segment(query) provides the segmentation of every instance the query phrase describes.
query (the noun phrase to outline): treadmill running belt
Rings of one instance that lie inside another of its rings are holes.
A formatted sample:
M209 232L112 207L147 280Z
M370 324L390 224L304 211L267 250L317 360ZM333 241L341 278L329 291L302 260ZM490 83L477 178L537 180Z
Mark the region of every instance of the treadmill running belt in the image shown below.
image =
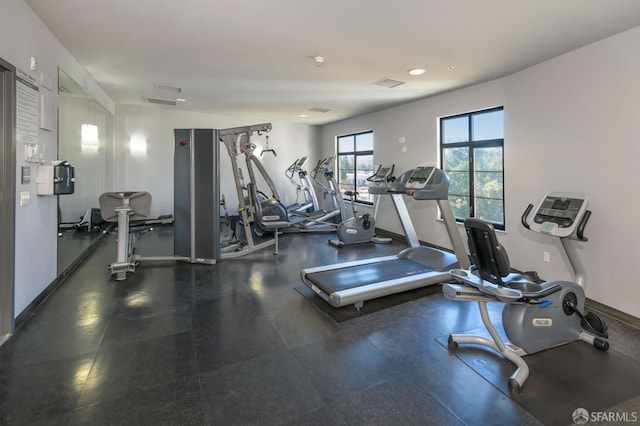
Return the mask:
M414 275L426 273L435 271L432 268L409 259L395 259L387 261L313 273L306 276L307 279L328 295L338 291L391 280L408 277Z

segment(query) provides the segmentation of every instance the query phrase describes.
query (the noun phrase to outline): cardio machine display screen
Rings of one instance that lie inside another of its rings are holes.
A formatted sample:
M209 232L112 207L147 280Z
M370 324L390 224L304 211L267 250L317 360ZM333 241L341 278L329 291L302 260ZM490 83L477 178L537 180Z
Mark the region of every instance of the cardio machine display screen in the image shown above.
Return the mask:
M552 209L555 210L566 210L570 207L571 203L571 201L566 199L557 199L553 201Z
M434 167L428 166L430 167L417 167L414 171L410 178L409 177L408 183L413 183L426 184L428 179L430 178L434 171Z
M533 220L537 223L550 222L556 222L559 227L568 227L573 224L585 200L580 199L548 196L544 199Z
M378 176L386 177L389 173L390 172L390 168L388 167L380 167L376 174Z

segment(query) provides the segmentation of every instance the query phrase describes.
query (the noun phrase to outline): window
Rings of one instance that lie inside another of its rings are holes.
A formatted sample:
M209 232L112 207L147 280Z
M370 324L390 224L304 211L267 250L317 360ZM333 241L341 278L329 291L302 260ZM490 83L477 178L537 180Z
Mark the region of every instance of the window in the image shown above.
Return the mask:
M345 199L349 199L343 192L350 190L358 192L356 201L368 204L372 204L374 198L368 193L367 179L373 172L373 132L369 131L360 133L345 135L337 137L338 181L338 188Z
M492 222L497 229L505 230L504 213L504 178L503 157L504 135L504 115L503 107L440 118L440 143L442 167L451 178L449 197L456 220L462 221L469 216Z

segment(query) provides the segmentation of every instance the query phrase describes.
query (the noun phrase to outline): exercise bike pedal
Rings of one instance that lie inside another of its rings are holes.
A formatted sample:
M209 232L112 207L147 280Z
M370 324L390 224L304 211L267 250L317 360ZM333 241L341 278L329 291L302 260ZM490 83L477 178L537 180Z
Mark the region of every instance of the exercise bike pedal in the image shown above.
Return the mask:
M596 335L603 338L608 338L608 327L605 321L593 312L589 312L581 317L581 325L584 330L588 332Z

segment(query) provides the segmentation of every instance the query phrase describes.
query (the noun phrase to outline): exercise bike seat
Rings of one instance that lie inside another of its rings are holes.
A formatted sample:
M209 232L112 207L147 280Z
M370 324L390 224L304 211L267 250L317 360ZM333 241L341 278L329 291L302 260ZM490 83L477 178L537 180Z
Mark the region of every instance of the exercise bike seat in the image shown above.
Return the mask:
M513 273L502 278L504 285L510 288L521 290L523 297L535 299L547 296L560 290L560 285L554 282L542 282L540 283L532 281L521 274Z
M467 300L478 300L479 296L487 297L493 300L508 303L517 301L522 299L523 295L521 291L496 284L486 280L479 276L471 267L469 270L458 269L450 270L449 272L453 279L459 283L464 284L464 289L454 284L443 284L443 291L446 298L453 299L460 299L461 294L467 295Z
M509 259L506 250L497 240L493 226L489 223L478 219L469 218L465 220L465 228L468 238L473 264L477 266L476 273L480 278L498 286L520 291L524 299L538 299L547 296L560 290L560 285L554 282L535 282L525 275L517 273L512 273Z

